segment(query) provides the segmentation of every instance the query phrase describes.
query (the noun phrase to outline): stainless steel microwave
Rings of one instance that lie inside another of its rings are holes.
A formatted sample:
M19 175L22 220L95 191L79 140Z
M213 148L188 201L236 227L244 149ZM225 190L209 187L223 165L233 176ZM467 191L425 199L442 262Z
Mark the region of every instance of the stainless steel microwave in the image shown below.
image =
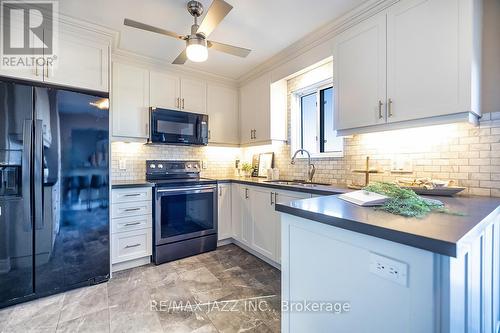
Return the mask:
M208 145L208 116L204 114L199 114L160 108L150 108L150 143L163 144L188 145Z

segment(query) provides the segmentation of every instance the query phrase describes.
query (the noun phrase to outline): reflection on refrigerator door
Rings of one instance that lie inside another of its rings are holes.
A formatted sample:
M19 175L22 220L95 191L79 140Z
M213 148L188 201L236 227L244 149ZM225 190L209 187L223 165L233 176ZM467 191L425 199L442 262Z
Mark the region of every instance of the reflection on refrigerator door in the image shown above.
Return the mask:
M109 220L108 216L109 196L109 153L108 110L102 110L92 105L98 97L63 90L45 89L36 89L35 100L35 114L41 126L42 157L43 183L42 197L43 225L36 224L36 268L37 282L35 287L37 294L51 293L60 288L106 280L109 276Z
M32 239L30 186L31 180L30 176L32 127L32 88L29 86L0 82L0 144L0 306L11 299L20 299L33 295Z

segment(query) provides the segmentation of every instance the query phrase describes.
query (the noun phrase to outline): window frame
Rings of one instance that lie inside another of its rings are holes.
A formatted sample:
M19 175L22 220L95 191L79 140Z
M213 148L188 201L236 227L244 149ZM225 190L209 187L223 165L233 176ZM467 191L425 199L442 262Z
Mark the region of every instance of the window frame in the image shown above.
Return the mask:
M321 158L344 157L344 141L342 136L341 139L342 144L339 151L329 152L320 152L321 148L321 143L319 139L321 138L321 91L329 88L333 88L333 94L335 94L335 90L332 79L327 79L306 87L292 91L291 96L292 103L291 108L291 125L290 134L291 156L293 156L294 152L302 147L301 143L302 139L302 121L301 98L311 94L316 93L316 105L317 109L316 116L316 132L319 138L316 142L316 152L310 154L312 158ZM307 158L306 154L301 153L297 155L297 158ZM335 96L333 96L333 101L335 100Z

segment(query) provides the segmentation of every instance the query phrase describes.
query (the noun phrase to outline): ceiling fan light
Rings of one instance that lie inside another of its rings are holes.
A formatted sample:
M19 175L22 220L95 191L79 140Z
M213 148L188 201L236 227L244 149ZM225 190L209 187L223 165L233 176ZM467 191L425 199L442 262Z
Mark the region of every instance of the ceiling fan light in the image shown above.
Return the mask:
M194 62L203 62L207 60L208 56L208 52L206 40L201 38L191 38L187 40L186 54L188 59Z

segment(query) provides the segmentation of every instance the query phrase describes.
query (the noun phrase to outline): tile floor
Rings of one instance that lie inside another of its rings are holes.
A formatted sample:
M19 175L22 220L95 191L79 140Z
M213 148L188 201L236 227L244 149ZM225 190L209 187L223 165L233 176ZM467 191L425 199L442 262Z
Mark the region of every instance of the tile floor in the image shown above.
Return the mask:
M174 333L195 332L199 333L218 332L253 332L263 333L280 331L280 272L266 263L233 245L228 245L219 248L215 251L158 266L150 265L116 273L111 281L107 283L75 290L0 310L0 332L163 332Z

